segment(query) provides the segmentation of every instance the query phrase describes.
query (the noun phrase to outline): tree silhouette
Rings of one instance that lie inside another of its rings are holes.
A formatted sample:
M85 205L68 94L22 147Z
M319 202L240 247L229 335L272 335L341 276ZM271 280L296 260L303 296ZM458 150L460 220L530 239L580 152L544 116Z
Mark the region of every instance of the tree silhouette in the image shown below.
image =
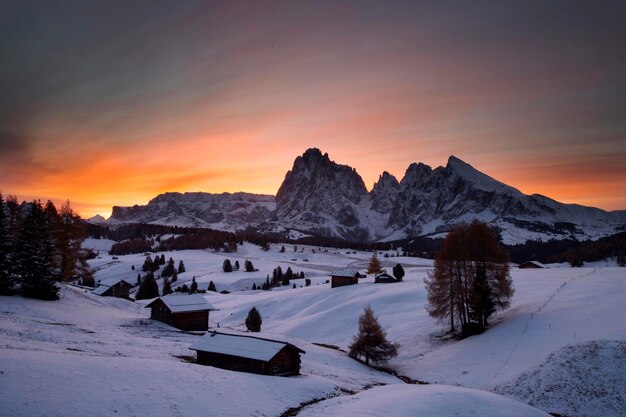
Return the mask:
M387 341L386 336L386 332L382 329L377 320L371 307L367 306L364 310L363 314L359 317L359 332L353 339L352 343L349 347L349 355L352 357L365 356L365 364L369 365L370 360L377 362L383 362L397 355L398 345Z
M254 306L249 312L245 321L245 324L249 332L260 332L262 323L262 319L260 313Z
M371 258L367 269L367 274L380 274L382 271L382 267L381 263L376 254L377 253L374 253Z

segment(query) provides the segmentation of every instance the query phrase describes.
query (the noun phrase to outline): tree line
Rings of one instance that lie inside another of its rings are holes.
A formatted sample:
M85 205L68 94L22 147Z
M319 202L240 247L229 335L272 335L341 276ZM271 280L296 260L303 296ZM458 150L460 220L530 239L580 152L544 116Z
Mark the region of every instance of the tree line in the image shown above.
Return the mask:
M63 204L59 211L50 200L44 205L38 200L19 204L15 196L8 196L5 200L0 193L0 294L12 294L20 290L24 296L48 300L58 299L58 288L55 282L66 282L77 280L93 285L93 273L86 262L88 253L80 248L85 236L84 224L79 216L71 207L69 201Z

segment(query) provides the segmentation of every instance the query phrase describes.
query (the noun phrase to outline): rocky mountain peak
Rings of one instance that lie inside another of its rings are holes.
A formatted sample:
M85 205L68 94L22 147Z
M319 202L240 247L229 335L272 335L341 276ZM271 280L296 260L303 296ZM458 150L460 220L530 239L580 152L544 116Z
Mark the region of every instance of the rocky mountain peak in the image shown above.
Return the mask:
M400 185L396 177L390 174L386 170L379 176L379 180L374 185L370 193L372 201L371 209L380 213L388 213L392 208L398 194L400 187Z

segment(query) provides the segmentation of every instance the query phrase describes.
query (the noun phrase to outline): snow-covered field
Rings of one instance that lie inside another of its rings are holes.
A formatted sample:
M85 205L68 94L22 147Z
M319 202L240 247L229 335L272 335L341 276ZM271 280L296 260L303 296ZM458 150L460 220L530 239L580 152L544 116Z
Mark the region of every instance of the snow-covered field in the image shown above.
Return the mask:
M407 272L403 282L395 284L374 284L372 276L359 281L359 285L330 289L328 271L337 267L365 268L372 253L303 246L285 245L285 253L278 252L282 245L273 245L268 253L251 244L243 244L236 253L215 253L208 251L182 251L165 253L166 259L183 260L187 271L179 275L178 286L195 276L202 289L212 280L219 290L229 290L230 294L208 293L204 295L218 310L210 314L210 326L232 331L245 331L244 321L249 309L255 305L263 317L262 336L291 342L306 351L302 358L302 376L288 378L260 376L196 365L179 358L195 354L188 349L195 337L149 319L143 303L98 297L76 287L64 286L59 302L46 302L13 297L0 297L0 416L138 415L165 416L278 416L289 408L314 399L334 397L303 408L300 416L473 415L524 416L547 415L522 403L570 417L626 415L626 372L624 366L626 335L626 268L557 268L542 270L511 270L516 291L510 309L492 318L493 325L486 333L457 342L445 336L445 328L428 317L425 310L426 293L422 282L433 262L427 259L379 256L388 270L399 261ZM391 340L401 345L399 356L389 363L398 373L437 385L407 385L395 377L369 369L338 350L321 347L316 342L346 350L357 330L358 317L369 303ZM106 254L107 241L90 240L85 244L102 251L90 264L97 270L96 280L118 276L134 283L145 257L140 255L119 256L117 260ZM276 266L304 273L313 283L306 288L302 279L292 280L292 285L269 291L251 291L252 283L260 284ZM259 271L223 273L220 269L225 258L242 264L248 258Z

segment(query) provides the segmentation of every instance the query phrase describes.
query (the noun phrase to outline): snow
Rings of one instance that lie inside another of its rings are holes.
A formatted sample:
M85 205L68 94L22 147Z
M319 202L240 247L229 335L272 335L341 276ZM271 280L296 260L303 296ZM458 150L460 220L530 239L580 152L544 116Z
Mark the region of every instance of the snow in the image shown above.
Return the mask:
M198 294L171 294L159 298L168 308L173 313L189 312L209 310L214 310L213 306L202 296ZM154 301L149 304L145 307L150 307Z
M322 407L313 407L301 413L300 417L328 416L339 417L404 417L427 416L447 417L466 416L495 417L509 416L522 417L549 417L549 414L519 402L497 395L476 390L442 385L387 385L389 386L376 387L353 396L335 398L325 402Z
M210 314L210 327L231 333L244 332L247 313L255 305L264 320L260 337L290 343L308 352L302 356L302 376L283 378L233 372L192 364L178 358L194 355L189 349L200 337L181 332L161 322L150 320L145 303L97 296L76 287L62 286L60 301L50 302L0 296L0 409L3 415L17 416L94 415L168 415L275 416L308 400L335 397L306 407L299 416L354 415L450 415L464 407L478 415L546 415L515 401L520 400L540 409L573 417L624 416L626 384L623 360L626 337L626 303L626 269L596 263L573 269L562 265L546 269L511 270L515 291L510 308L491 317L492 327L483 334L458 341L446 335L446 327L429 318L425 310L426 294L423 281L433 266L432 260L397 256L395 251L380 251L379 258L387 270L399 262L407 272L402 282L376 285L373 277L362 278L357 285L330 289L328 273L334 269L365 269L373 253L302 245L273 244L268 252L245 242L234 254L201 250L177 251L165 256L184 261L187 271L178 275L177 286L195 279L201 288L212 280L220 291L228 288L230 295L211 292L198 296L218 309ZM400 344L399 355L388 364L400 374L436 385L428 386L407 385L394 377L372 370L348 357L346 351L358 329L358 316L370 304L390 340ZM133 281L137 273L130 266L141 266L145 255L111 256L105 254L89 262L96 270L96 280L124 278ZM306 288L302 279L291 280L297 287L286 286L267 291L251 291L252 284L261 284L276 266L304 272L312 285ZM220 268L226 258L241 264L248 258L259 271L223 273ZM336 346L339 350L322 347L314 343Z
M242 357L264 361L269 361L282 349L287 345L287 343L263 339L240 335L211 332L195 341L192 345L190 349L224 354Z

